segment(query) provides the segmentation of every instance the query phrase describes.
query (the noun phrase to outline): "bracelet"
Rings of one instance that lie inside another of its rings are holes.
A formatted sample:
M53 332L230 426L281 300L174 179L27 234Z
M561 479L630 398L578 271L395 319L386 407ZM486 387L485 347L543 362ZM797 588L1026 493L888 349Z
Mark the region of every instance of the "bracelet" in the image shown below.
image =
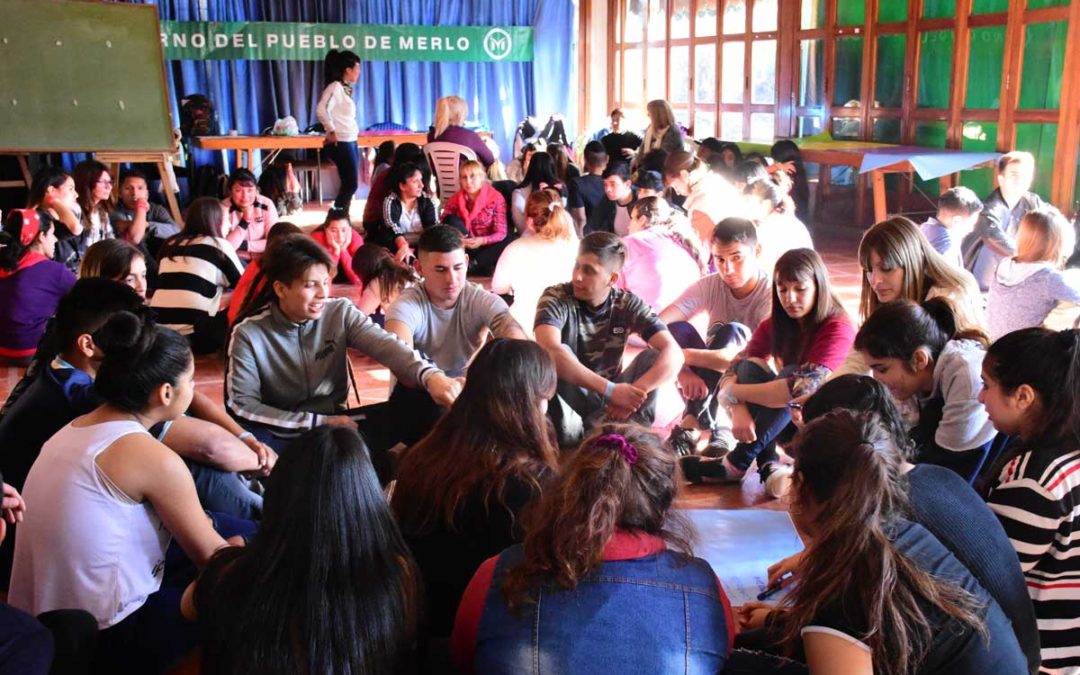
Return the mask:
M604 400L610 400L614 393L616 387L615 383L609 380L606 385L604 396Z
M237 435L237 438L242 441L246 440L248 438L253 438L254 434L251 432L246 430Z

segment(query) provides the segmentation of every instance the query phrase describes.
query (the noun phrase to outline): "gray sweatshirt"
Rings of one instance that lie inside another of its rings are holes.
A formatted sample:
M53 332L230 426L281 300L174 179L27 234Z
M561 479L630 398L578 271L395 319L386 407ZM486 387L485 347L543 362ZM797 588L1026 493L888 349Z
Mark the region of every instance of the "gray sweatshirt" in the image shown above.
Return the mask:
M323 423L326 416L340 414L344 409L348 393L347 348L357 349L391 370L401 383L410 386L424 385L433 374L441 372L395 336L385 331L344 298L328 298L320 319L297 323L285 317L274 303L265 311L241 321L234 329L229 346L225 377L225 403L228 411L242 423L249 422L271 427L277 435L292 436Z
M1080 270L1061 271L1044 262L1022 263L1013 258L1004 258L999 265L990 286L987 312L991 339L995 340L1012 331L1041 325L1059 301L1080 303Z

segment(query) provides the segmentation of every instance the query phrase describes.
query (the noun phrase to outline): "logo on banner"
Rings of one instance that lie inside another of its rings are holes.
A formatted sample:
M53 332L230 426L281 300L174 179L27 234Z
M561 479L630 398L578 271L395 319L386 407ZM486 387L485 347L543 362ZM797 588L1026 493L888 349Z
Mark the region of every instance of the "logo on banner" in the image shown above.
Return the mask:
M483 40L483 47L488 56L494 60L501 60L509 56L512 50L512 40L510 35L506 30L496 27L488 31Z

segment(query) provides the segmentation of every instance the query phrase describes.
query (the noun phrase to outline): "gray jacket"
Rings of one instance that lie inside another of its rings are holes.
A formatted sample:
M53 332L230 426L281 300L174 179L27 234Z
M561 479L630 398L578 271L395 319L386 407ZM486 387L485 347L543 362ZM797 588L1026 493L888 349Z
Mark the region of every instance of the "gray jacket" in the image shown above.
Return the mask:
M326 416L339 414L344 410L348 393L347 348L357 349L390 369L403 384L410 386L425 384L430 376L441 371L397 338L374 323L346 298L328 298L320 319L298 323L291 321L272 303L269 308L240 322L233 330L229 346L225 377L225 402L227 410L242 423L254 423L270 427L277 435L292 436L323 423Z

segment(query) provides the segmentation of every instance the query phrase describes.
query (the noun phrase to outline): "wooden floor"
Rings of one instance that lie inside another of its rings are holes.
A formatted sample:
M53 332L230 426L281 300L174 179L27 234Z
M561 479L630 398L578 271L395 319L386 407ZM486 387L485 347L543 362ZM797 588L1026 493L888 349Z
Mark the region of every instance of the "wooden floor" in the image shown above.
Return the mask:
M857 316L861 274L856 257L859 232L848 229L835 229L831 232L814 232L815 244L825 262L836 291L852 318ZM677 502L685 508L726 509L757 508L785 509L783 503L766 497L755 472L751 471L741 485L713 486L687 486ZM385 400L389 394L390 372L362 354L350 352L356 387L350 399L350 405L364 405ZM223 362L214 356L196 357L196 388L217 402L223 401ZM678 396L673 387L661 397L659 408L667 415L657 414L665 427L678 412ZM22 375L22 368L0 367L0 400L5 400L10 390ZM321 222L326 210L310 204L306 211L289 218L305 229ZM335 285L334 296L353 297L358 293L356 287ZM352 210L355 222L359 222L363 207L363 201L355 201ZM482 284L489 279L475 279Z

